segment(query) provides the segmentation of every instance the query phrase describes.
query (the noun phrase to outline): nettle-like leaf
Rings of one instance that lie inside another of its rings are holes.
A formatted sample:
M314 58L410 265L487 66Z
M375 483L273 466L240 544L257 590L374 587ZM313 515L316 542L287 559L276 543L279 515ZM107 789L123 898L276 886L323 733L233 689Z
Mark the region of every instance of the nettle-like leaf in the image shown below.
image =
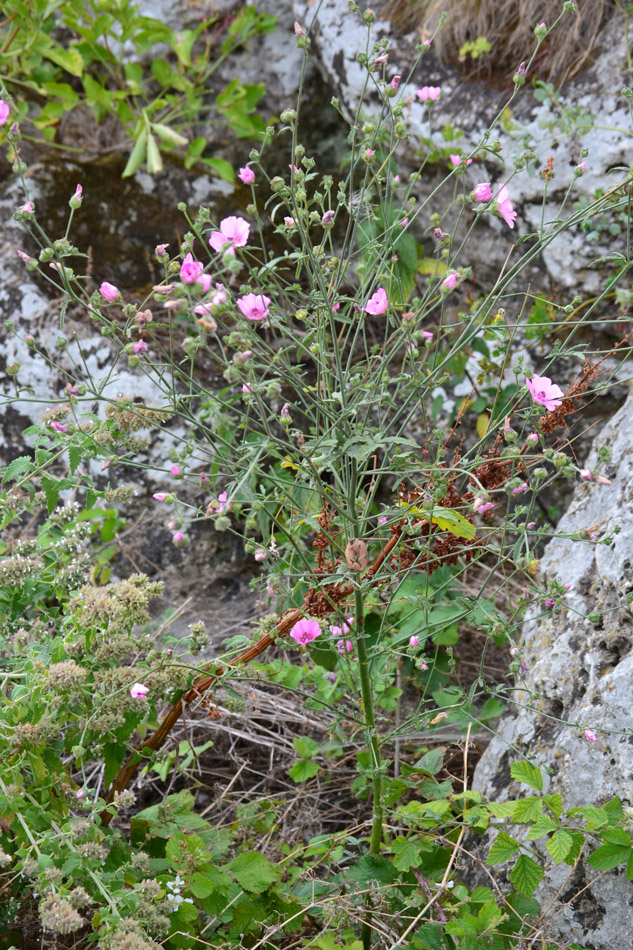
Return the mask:
M530 897L544 876L544 872L540 865L527 855L520 855L515 865L510 873L510 880L517 891L527 897Z
M526 761L521 761L512 764L510 770L512 778L537 790L542 792L543 784L542 774L539 768Z
M281 873L277 868L273 866L263 854L253 851L245 851L238 855L228 867L234 877L244 890L254 894L262 893L279 880Z
M501 831L498 835L490 849L486 863L491 866L496 864L503 863L513 857L519 847L519 843L513 838L505 832Z

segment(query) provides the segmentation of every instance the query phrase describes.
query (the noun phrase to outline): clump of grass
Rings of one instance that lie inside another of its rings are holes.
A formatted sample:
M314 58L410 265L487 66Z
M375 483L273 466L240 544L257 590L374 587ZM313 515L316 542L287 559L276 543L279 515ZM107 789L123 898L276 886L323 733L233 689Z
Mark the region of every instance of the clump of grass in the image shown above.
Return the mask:
M419 31L426 37L436 30L442 12L446 13L445 26L437 33L432 49L442 63L458 63L469 78L510 79L522 59L526 59L534 44L534 26L543 21L549 25L561 12L562 0L389 0L380 14L389 19L396 30L403 32ZM582 70L594 51L598 32L618 7L607 0L576 0L576 13L566 17L556 32L554 41L542 44L538 73L559 86ZM478 37L483 37L493 46L490 53L476 58L460 56L460 51L465 43L474 43Z

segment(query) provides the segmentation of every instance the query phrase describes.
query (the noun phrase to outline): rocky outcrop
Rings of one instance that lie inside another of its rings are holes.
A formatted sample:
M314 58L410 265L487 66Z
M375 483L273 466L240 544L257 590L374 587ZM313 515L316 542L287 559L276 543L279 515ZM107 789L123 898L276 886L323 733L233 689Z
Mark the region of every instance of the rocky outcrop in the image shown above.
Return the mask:
M633 391L624 405L600 432L586 466L612 480L608 486L593 479L579 483L569 509L557 526L557 536L548 543L540 563L545 580L571 584L562 612L556 614L536 608L523 627L525 687L515 692L515 715L501 720L498 737L494 738L477 766L473 785L496 802L520 792L509 780L509 766L518 753L532 757L544 770L546 790L562 793L565 808L605 802L617 795L625 805L632 805L633 719L631 692L633 677L633 504ZM546 923L550 933L595 950L609 950L622 945L621 935L630 931L633 918L633 893L622 868L605 874L581 865L572 876L569 866L551 864L538 897L545 908L560 890L565 910ZM595 540L570 540L571 534L595 536ZM593 731L598 741L585 738L584 729ZM581 897L575 900L576 893L588 885Z

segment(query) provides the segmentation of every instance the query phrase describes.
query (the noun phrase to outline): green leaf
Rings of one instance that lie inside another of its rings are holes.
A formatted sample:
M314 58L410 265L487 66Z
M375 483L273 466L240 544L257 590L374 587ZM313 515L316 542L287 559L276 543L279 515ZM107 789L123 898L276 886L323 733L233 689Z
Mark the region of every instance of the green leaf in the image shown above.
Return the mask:
M400 835L392 842L393 858L394 866L400 870L407 871L411 868L417 868L422 862L422 858L419 845L409 838Z
M81 77L84 65L83 58L77 50L71 47L65 50L58 47L51 47L43 53L44 57L50 60L75 77Z
M552 813L556 819L560 819L562 812L562 795L556 793L554 794L543 795L543 799L544 803Z
M152 129L159 137L163 141L169 144L180 147L188 145L188 139L178 133L170 127L160 123L152 123Z
M230 183L234 183L235 175L233 166L227 161L223 159L213 158L205 158L200 160L205 164L222 179Z
M12 480L15 480L25 473L34 469L34 465L30 456L21 456L12 460L10 464L3 470L2 485Z
M155 138L151 133L147 133L147 169L150 174L156 174L163 170L163 163L159 148Z
M291 766L288 772L289 777L296 783L302 783L315 776L319 771L319 765L313 759L300 759Z
M513 816L517 803L516 801L505 801L507 802L489 803L487 806L490 812L494 817L502 819L508 818Z
M83 453L82 447L72 444L68 447L69 465L71 472L73 475L82 459Z
M629 861L633 853L633 850L630 845L616 844L607 843L597 848L590 856L587 863L592 866L601 870L609 870L614 868L622 863Z
M137 138L131 153L122 175L123 178L132 176L140 167L145 159L147 144L147 129L143 128Z
M271 864L264 855L254 851L245 851L236 857L229 867L233 875L243 889L251 893L260 894L279 879L281 872Z
M540 882L544 875L544 870L533 859L526 855L520 855L515 865L510 873L510 879L515 889L520 893L529 898Z
M540 817L543 807L543 803L541 799L535 796L531 796L517 801L513 816L513 820L518 823L531 823L535 821Z
M355 864L350 867L348 873L350 879L364 887L370 886L370 882L378 881L381 884L388 885L398 878L399 873L392 863L379 855L366 854Z
M542 792L543 784L542 775L540 769L528 762L524 761L520 761L512 764L510 770L512 778L537 790Z
M107 788L115 778L124 759L126 752L125 744L122 742L106 742L103 746L105 768L104 777L104 783Z
M505 703L496 697L490 697L484 704L479 714L480 721L485 721L500 716L504 711L506 707Z
M298 755L304 758L308 758L316 755L319 751L319 746L311 737L294 737L293 742L294 748Z
M499 863L503 863L511 858L516 852L519 846L518 842L505 832L501 831L497 836L489 852L486 864L491 866Z
M546 847L548 852L557 865L564 861L572 847L573 843L572 835L564 829L558 829L547 842Z
M554 831L557 829L557 825L549 815L543 814L538 819L530 830L527 836L527 840L536 840L541 837Z

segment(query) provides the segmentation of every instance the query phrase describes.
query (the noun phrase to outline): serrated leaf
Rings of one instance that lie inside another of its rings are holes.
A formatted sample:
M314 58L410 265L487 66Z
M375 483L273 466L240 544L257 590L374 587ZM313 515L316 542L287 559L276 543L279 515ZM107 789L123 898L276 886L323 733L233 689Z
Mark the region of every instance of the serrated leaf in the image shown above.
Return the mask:
M527 836L527 840L536 840L541 837L554 831L557 829L557 825L549 815L542 814L536 821L530 830Z
M74 474L82 458L83 453L81 447L73 444L68 447L69 463L71 474Z
M296 753L303 758L308 758L316 755L319 751L319 746L311 737L293 737L293 743Z
M508 818L513 816L517 803L516 801L508 801L504 802L487 803L487 806L492 816L498 818L503 819Z
M628 861L633 853L633 849L629 846L608 843L599 847L592 853L588 859L588 864L601 870L609 870L614 868L623 862Z
M238 855L229 866L231 872L242 888L250 893L259 894L264 892L268 887L279 879L280 871L272 865L264 855L254 851L245 851Z
M543 785L543 781L541 772L539 768L528 762L524 761L520 761L512 764L510 770L512 778L537 790L542 791Z
M434 507L431 517L431 521L439 526L441 530L446 530L457 537L472 540L475 536L476 531L475 526L457 511L450 509Z
M501 831L498 835L490 849L486 863L489 866L507 861L515 854L519 846L518 842L505 832Z
M3 471L2 483L4 484L19 477L34 468L32 460L30 456L21 456L12 460L8 466Z
M77 50L71 47L65 50L58 47L51 47L44 52L43 56L50 60L75 77L81 77L84 65L83 58Z
M302 783L315 776L319 771L319 766L313 759L300 759L291 766L288 772L289 777L296 783Z
M542 800L534 795L517 801L513 817L513 820L518 823L530 823L534 822L540 817L543 806Z
M410 839L400 835L392 842L393 858L393 863L396 868L400 870L407 871L411 868L417 868L422 862L419 845Z
M510 873L510 879L515 889L520 893L526 897L530 897L544 876L544 870L533 859L526 855L520 855L515 865Z
M547 842L546 847L548 852L557 865L564 861L572 847L573 841L571 834L564 829L558 829Z
M543 796L543 801L552 813L556 819L560 819L562 812L563 803L561 794L557 793Z

